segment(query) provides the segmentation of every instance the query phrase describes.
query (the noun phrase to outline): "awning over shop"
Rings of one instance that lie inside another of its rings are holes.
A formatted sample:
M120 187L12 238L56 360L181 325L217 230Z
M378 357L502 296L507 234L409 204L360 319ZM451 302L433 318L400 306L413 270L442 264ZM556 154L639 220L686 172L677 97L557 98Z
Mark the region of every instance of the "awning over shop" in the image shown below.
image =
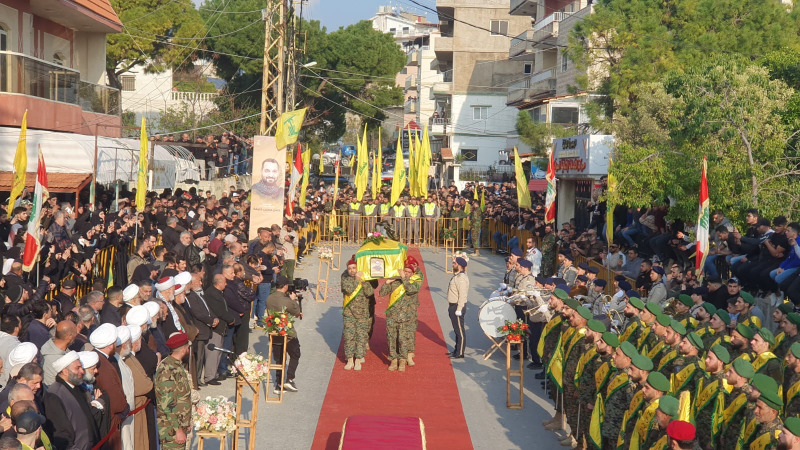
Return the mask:
M70 193L75 194L89 184L92 174L68 173L48 173L48 191L51 193ZM13 172L3 171L0 174L0 191L10 191L13 183ZM37 174L28 172L26 175L26 187L33 190Z
M547 190L547 179L530 179L528 187L529 191L534 192L543 192Z

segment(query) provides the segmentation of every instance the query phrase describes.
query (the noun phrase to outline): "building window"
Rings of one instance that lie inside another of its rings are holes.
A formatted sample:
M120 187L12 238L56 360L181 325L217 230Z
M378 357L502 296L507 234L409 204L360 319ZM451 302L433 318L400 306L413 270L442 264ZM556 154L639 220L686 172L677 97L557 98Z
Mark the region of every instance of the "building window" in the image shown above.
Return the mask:
M53 63L60 66L66 66L66 61L63 55L59 52L53 55Z
M402 31L403 35L408 35L410 32L410 28L408 27L403 27Z
M475 162L477 162L478 158L477 160L478 149L461 149L460 152L464 159L464 161Z
M567 72L568 68L568 57L566 53L567 52L562 52L561 65L561 72Z
M546 121L546 115L543 113L544 109L543 107L536 107L532 109L531 108L530 113L531 117L534 123L545 123Z
M490 23L491 36L508 36L508 20L492 20Z
M559 107L551 106L551 122L557 124L575 124L579 123L579 107Z
M4 51L8 50L8 32L9 30L5 24L1 23L0 24L0 51Z
M473 120L484 120L488 119L488 111L489 107L487 106L473 106Z
M120 78L121 85L122 87L122 91L135 91L135 75L122 75Z
M524 63L524 65L523 70L524 74L532 74L533 67L533 63Z

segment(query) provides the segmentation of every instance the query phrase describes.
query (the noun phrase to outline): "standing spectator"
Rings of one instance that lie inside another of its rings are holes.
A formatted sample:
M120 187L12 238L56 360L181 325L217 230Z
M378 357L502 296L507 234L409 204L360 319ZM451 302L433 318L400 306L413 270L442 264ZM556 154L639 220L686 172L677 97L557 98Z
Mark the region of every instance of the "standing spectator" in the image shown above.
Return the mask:
M160 447L165 450L174 449L185 449L191 427L191 389L188 376L182 364L189 354L189 341L185 333L176 332L166 341L171 353L158 367L155 378L155 392L158 428Z

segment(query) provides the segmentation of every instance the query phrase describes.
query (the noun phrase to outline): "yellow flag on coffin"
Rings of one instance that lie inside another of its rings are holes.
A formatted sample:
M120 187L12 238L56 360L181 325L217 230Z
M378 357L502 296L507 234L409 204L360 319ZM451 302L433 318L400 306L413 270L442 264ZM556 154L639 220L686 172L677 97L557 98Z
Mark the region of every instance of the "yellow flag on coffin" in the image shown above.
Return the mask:
M15 201L23 191L25 187L27 167L27 109L23 115L17 147L14 160L14 174L8 206L8 215L11 216Z
M310 166L311 152L310 148L306 145L306 150L302 153L303 169L303 177L301 185L301 192L300 197L299 204L301 208L305 208L306 202L307 190L309 182L310 170Z
M521 161L516 147L514 148L515 166L515 172L518 206L521 208L531 208L531 200L526 177L524 173Z
M399 198L406 184L406 174L401 142L401 135L398 135L396 155L390 202L390 206L395 205Z
M281 149L296 142L303 123L306 111L306 107L298 110L282 113L279 120L277 131L275 136L277 149Z
M367 127L365 124L363 137L359 142L357 150L357 160L355 180L357 199L360 203L366 190L369 180L369 159L367 145Z
M148 158L148 141L146 129L146 120L143 115L141 123L140 136L140 150L138 171L137 180L136 206L137 212L143 212L145 207L147 184Z
M589 437L591 442L596 448L601 449L602 447L602 440L601 429L604 418L604 403L602 395L596 395L595 404L591 414L589 430Z
M614 207L612 203L607 200L606 215L606 240L609 245L613 243L614 228L613 219L613 211ZM606 195L607 199L616 190L617 184L616 178L612 171L612 157L609 153L608 164L607 191Z

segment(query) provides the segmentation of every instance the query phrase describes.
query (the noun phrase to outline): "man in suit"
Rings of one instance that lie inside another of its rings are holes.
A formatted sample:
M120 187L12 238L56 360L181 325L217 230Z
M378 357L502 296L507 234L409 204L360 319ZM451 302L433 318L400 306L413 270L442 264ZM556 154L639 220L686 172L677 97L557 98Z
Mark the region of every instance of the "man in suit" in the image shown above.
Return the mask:
M214 333L219 333L221 343L221 338L227 334L230 326L231 328L241 322L238 315L229 310L224 297L223 292L227 284L226 278L220 274L216 274L213 279L212 285L205 294L204 298L210 310L216 317L220 319L220 323L213 329ZM206 355L205 370L205 376L217 373L217 369L222 355L218 352L212 352ZM223 372L219 374L218 379L223 379L231 375Z
M100 435L104 435L109 431L119 429L121 423L126 418L129 411L129 406L123 390L121 378L116 359L112 357L116 352L117 327L107 322L94 330L90 336L90 342L94 347L99 356L98 371L96 377L95 386L108 396L109 401L107 414L110 414L110 429L106 430L100 430ZM121 450L122 442L120 433L114 433L107 442L108 447L114 450Z
M205 272L201 269L192 272L192 280L189 284L187 298L192 316L198 329L198 334L195 340L194 351L195 351L196 371L195 378L200 386L209 384L214 385L220 384L216 379L216 370L203 370L207 360L216 356L218 366L219 352L206 353L206 347L209 342L218 347L222 346L222 336L216 328L224 329L228 326L213 313L205 299L202 287L202 281ZM201 378L204 371L205 375Z

